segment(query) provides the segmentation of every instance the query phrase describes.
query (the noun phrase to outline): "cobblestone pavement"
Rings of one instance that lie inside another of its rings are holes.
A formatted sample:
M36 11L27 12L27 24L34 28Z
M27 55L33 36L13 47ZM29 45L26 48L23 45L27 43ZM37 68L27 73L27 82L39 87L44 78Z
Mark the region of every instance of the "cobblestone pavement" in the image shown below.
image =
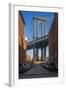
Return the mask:
M50 77L58 77L58 73L56 72L51 72L44 68L39 64L34 64L34 66L30 69L22 74L19 75L19 77L20 79L25 78L37 78Z

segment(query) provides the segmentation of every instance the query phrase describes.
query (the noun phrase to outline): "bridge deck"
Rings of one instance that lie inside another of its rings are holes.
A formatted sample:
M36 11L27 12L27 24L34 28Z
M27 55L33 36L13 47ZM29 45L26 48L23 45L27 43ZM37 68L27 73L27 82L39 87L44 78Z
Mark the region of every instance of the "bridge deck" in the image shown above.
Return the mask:
M45 36L44 36L40 38L38 38L27 43L27 50L32 49L34 45L36 48L45 47L48 45L48 35L47 35Z

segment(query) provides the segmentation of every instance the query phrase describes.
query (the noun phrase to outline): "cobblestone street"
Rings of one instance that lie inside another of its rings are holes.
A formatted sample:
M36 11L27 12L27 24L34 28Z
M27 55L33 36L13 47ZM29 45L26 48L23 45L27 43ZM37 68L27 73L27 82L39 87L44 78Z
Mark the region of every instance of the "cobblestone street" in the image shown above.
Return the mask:
M40 64L34 64L34 66L30 69L22 74L19 75L19 77L20 79L25 78L35 78L48 77L57 77L58 75L58 73L57 72L53 72L49 71L41 66Z

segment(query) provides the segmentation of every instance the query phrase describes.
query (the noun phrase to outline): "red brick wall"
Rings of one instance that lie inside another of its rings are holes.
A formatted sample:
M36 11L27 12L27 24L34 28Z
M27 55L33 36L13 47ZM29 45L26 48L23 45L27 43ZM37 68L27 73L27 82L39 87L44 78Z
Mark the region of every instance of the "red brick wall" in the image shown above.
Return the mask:
M49 62L52 63L56 63L54 64L58 65L58 14L56 13L53 20L49 33Z
M19 40L18 38L19 42L19 62L26 62L26 44L24 34L24 23L22 18L20 14L19 15L19 32L18 30L19 34Z

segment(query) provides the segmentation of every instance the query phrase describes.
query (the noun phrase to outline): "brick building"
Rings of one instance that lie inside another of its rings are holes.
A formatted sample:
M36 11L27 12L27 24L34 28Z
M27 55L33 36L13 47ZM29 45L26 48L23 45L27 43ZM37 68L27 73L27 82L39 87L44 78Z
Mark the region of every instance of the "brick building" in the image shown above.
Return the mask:
M50 28L49 35L49 62L55 64L58 68L58 13L55 13L54 18L52 24Z
M19 34L19 38L18 36L19 44L19 62L23 63L24 62L25 64L26 60L26 44L24 34L24 28L25 22L21 12L19 10L18 20L19 18L19 24L18 22L19 28L18 32Z

